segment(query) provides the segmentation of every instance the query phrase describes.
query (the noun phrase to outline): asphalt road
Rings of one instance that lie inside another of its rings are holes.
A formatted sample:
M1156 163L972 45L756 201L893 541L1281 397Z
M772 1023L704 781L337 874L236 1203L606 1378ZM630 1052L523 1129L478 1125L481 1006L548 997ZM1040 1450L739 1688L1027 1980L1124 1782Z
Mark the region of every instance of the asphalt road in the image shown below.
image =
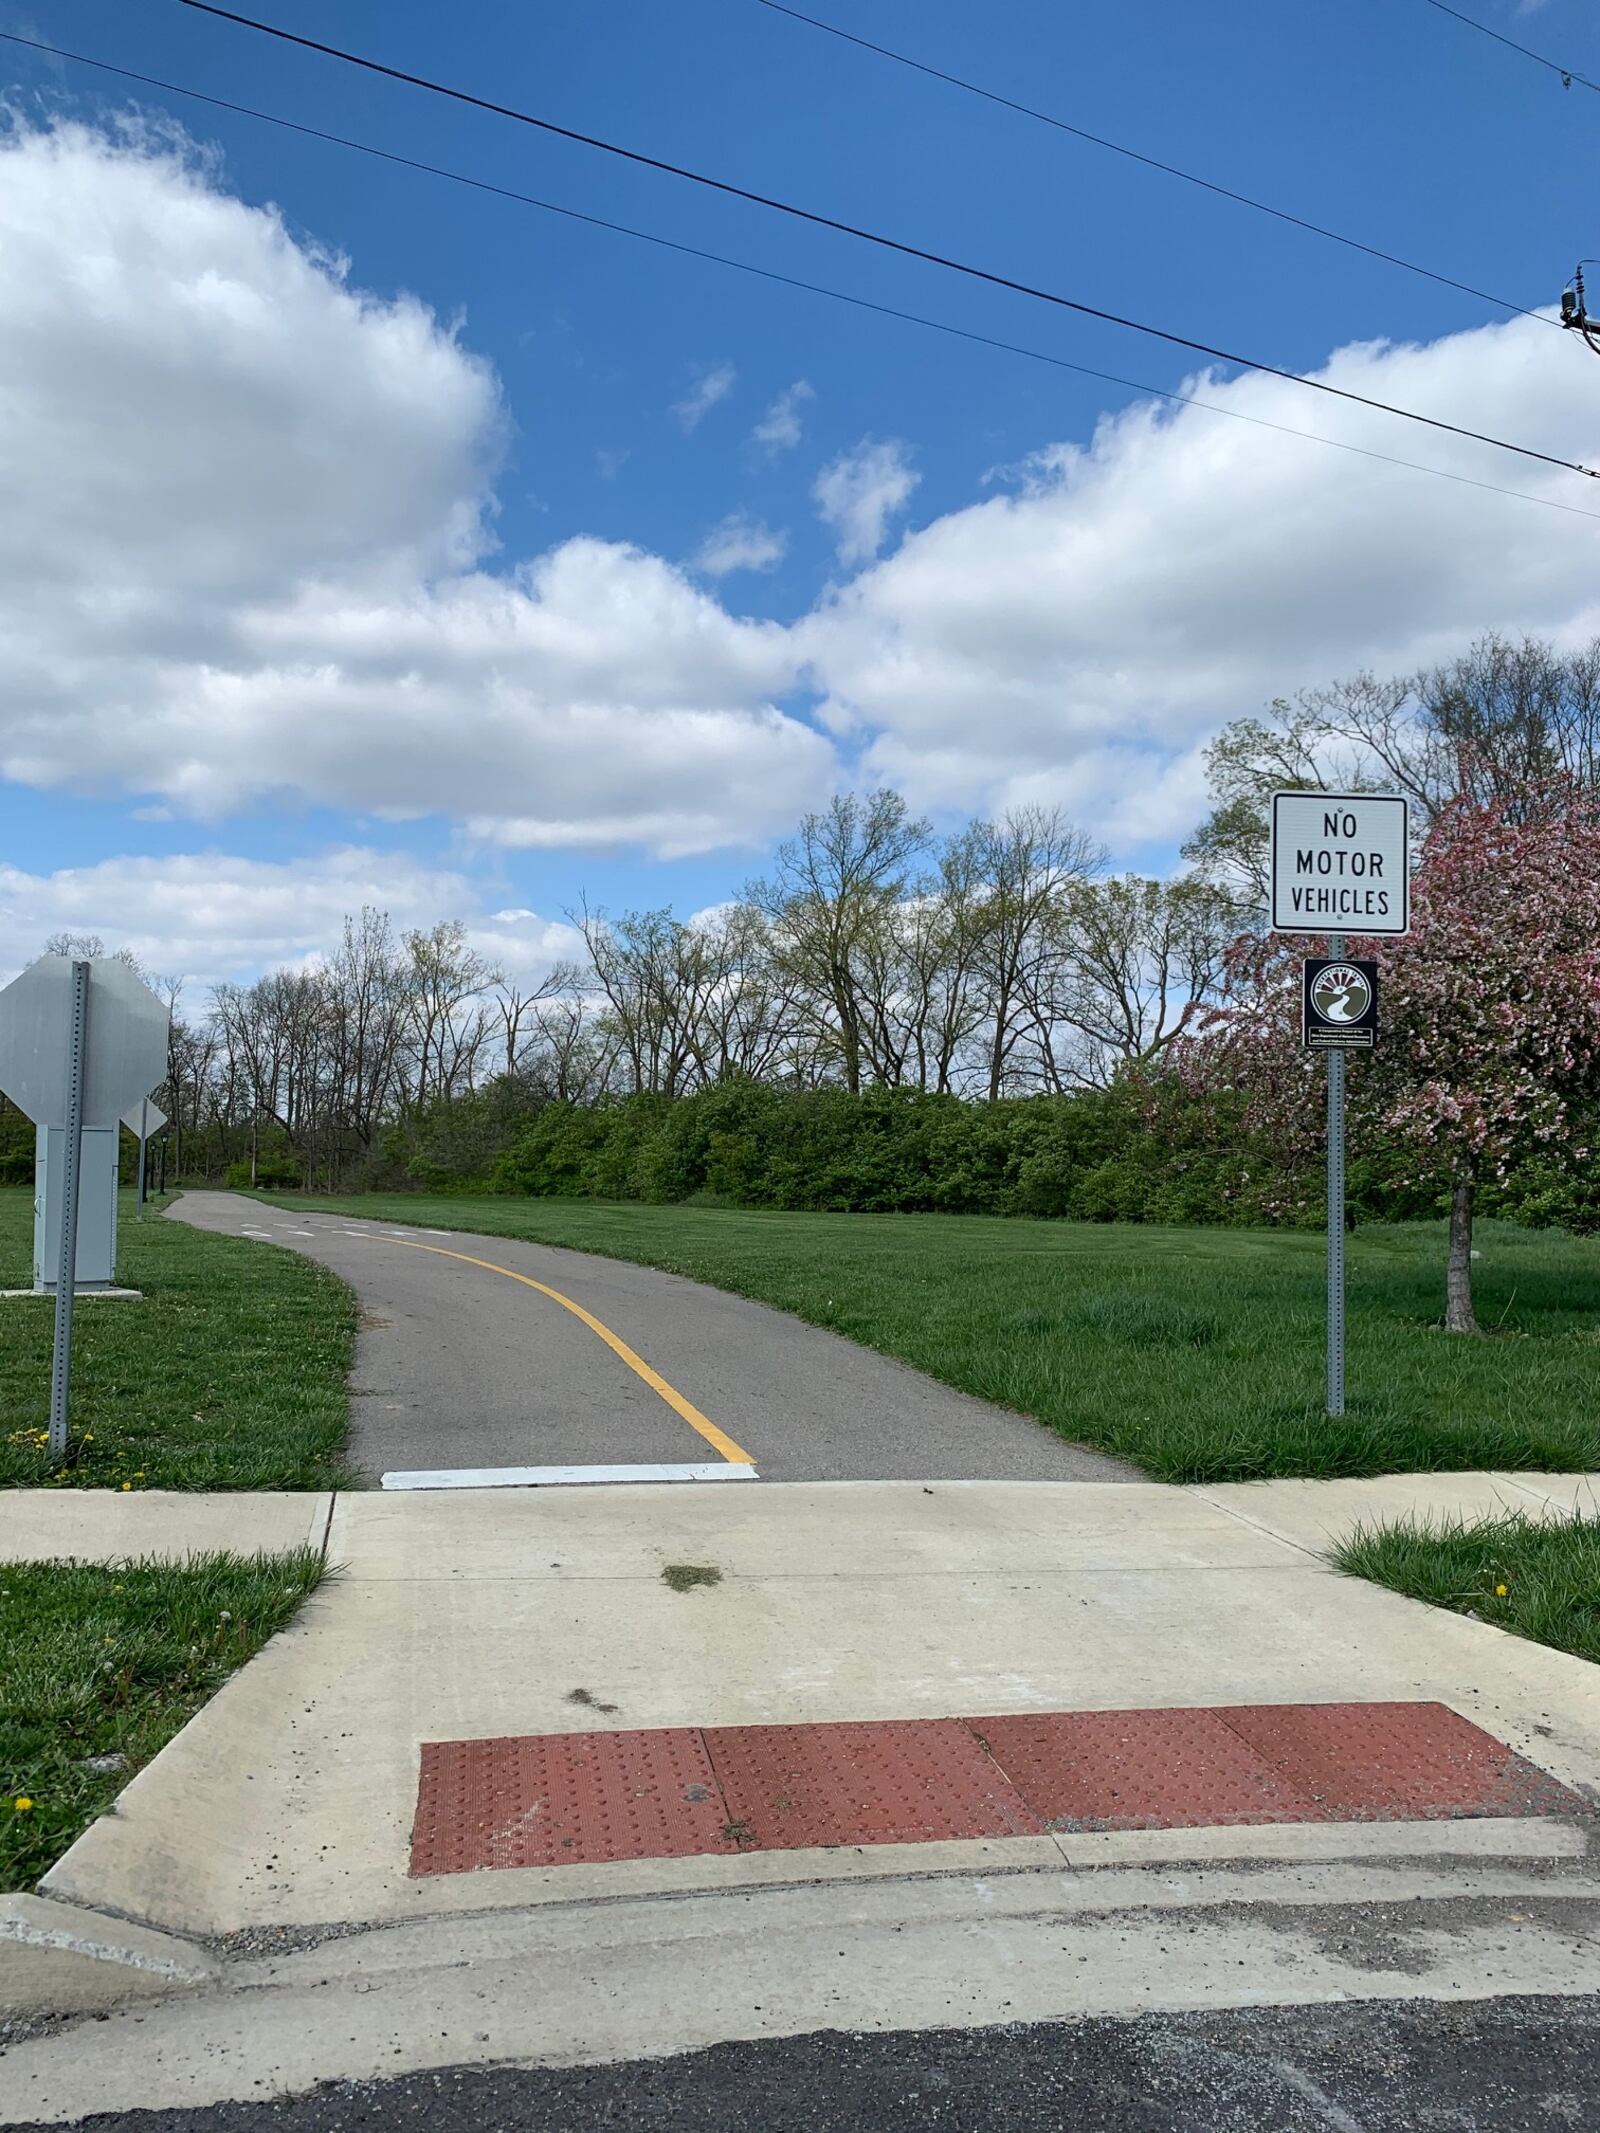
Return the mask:
M1600 2127L1600 2001L1543 1997L1470 2002L1368 2003L975 2030L864 2035L832 2033L717 2047L677 2058L568 2069L453 2069L376 2082L331 2085L299 2099L166 2111L129 2110L78 2122L96 2133L369 2133L415 2125L436 2133L856 2133L1162 2133L1506 2133Z
M512 1239L430 1231L271 1206L228 1193L186 1192L170 1211L176 1219L312 1256L354 1287L364 1314L352 1379L351 1461L369 1482L390 1471L622 1464L721 1464L726 1457L574 1313L527 1283L543 1283L596 1317L755 1464L762 1478L782 1480L1141 1480L1139 1473L1095 1452L1066 1444L1038 1424L946 1388L904 1366L783 1313L656 1270Z

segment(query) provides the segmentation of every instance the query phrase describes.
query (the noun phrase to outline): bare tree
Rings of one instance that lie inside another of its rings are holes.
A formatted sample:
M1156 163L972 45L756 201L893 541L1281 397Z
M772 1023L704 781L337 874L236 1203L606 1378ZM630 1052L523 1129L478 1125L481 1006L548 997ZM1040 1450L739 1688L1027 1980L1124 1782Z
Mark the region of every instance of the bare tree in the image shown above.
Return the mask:
M1459 795L1503 809L1512 820L1535 819L1557 802L1564 781L1600 791L1600 639L1568 653L1531 638L1516 644L1491 633L1455 660L1419 673L1382 680L1367 673L1272 704L1268 717L1235 720L1210 744L1206 758L1214 806L1184 852L1193 864L1236 893L1243 909L1259 914L1268 901L1268 800L1276 788L1401 792L1411 801L1418 835Z
M1218 980L1224 951L1238 933L1236 908L1227 893L1193 875L1167 883L1130 874L1076 887L1067 917L1070 939L1048 1029L1050 1057L1061 1085L1105 1085L1123 1068L1149 1063L1189 1029Z
M700 1081L709 1083L735 1076L793 1075L799 1015L791 981L774 958L765 916L749 902L738 901L707 915L696 923L703 943L703 979L698 1000L695 1058Z
M112 959L121 962L147 983L158 984L157 980L150 978L138 956L125 946L109 952L102 936L98 933L61 930L48 937L41 952L46 955L70 957L82 960Z
M608 1090L616 1057L614 1042L599 1029L587 995L575 983L574 988L538 1005L534 1012L532 1032L519 1060L519 1073L530 1088L553 1101L576 1104L591 1102Z
M472 1085L478 1059L491 1025L482 997L502 981L498 971L470 945L464 923L446 919L427 931L408 932L404 937L407 959L404 971L413 1077L410 1095L413 1109L420 1111L431 1101L449 1098Z
M535 1010L543 1003L571 990L579 980L579 974L571 963L558 963L541 978L530 985L503 975L494 981L494 1000L502 1028L504 1051L504 1072L508 1078L515 1077L525 1036L532 1029Z
M1059 811L1028 807L976 827L987 884L986 927L980 950L986 997L986 1093L997 1100L1017 1077L1018 1047L1032 1037L1037 1072L1037 1034L1056 992L1066 916L1073 896L1105 864L1102 852Z
M388 915L366 906L357 917L345 916L341 940L327 968L330 1021L331 1081L330 1099L360 1151L370 1150L380 1122L400 1093L408 1012L407 964L396 945Z
M854 795L838 796L825 812L806 816L796 837L778 848L772 878L752 885L747 897L769 920L774 958L816 1021L818 1034L836 1055L844 1084L853 1094L861 1089L870 1051L864 992L867 959L883 952L883 937L906 893L911 867L929 842L929 824L911 816L900 795L883 790L864 799Z

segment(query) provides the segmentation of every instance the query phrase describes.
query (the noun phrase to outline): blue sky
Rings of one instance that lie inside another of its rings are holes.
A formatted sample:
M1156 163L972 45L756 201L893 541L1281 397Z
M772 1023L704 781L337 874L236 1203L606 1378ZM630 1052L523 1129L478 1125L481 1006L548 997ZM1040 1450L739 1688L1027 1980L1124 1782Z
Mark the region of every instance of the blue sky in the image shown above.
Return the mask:
M1222 596L1201 584L1181 613L1095 559L1161 543L1175 438L1135 440L1085 469L1034 457L1063 444L1093 453L1096 425L1140 396L525 209L173 96L138 93L220 154L206 184L253 207L276 203L294 240L342 253L349 285L384 301L412 293L498 378L504 416L493 486L491 576L583 537L661 558L728 613L800 631L855 581L933 696L955 659L968 681L937 734L896 711L876 654L834 654L825 675L763 674L751 690L827 742L836 783L902 773L938 819L1038 796L1082 814L1130 864L1166 865L1197 798L1195 752L1219 719L1368 659L1438 653L1482 627L1586 628L1585 582L1548 556L1590 558L1587 526L1406 476L1404 554L1428 554L1410 635L1365 576L1382 473L1296 443L1251 443L1294 469L1295 510L1282 513L1263 461L1216 470L1239 515L1187 535L1181 561L1238 544L1239 570L1261 572L1260 644L1234 664L1250 603L1231 616L1227 667L1194 619ZM1456 342L1503 312L1293 230L850 48L748 0L523 8L261 0L270 19L650 151L1296 369L1315 370L1352 342L1415 343L1447 352L1367 379L1374 388L1578 457L1600 445L1572 424L1600 387L1570 340L1536 339L1560 390L1530 393L1519 344ZM1164 0L1074 10L1030 0L980 10L948 0L837 0L833 19L1070 119L1531 306L1548 305L1597 228L1588 221L1597 104L1418 0L1238 0L1207 10ZM812 280L1172 389L1200 367L1179 351L956 278L266 40L163 0L0 8L0 26ZM52 903L40 885L61 870L216 854L293 869L350 844L469 890L481 912L514 905L553 918L582 891L603 904L714 902L755 869L784 808L689 851L656 833L607 835L603 793L582 835L510 842L462 804L387 820L364 811L350 782L250 790L190 808L99 749L91 724L77 761L38 768L38 750L13 747L0 793L0 861L28 880L12 892L20 934ZM890 579L818 516L822 470L875 442L917 481L881 546L948 523L964 588L990 545L973 507L1044 488L1040 519L952 645L914 632L943 602L932 540L927 586ZM1260 414L1582 505L1581 483L1276 388ZM1049 629L1051 586L1017 581L1059 539L1064 585L1108 619L1103 640L1048 650L1074 741L1057 762L1017 646ZM29 123L106 121L135 98L127 86L5 46L14 109ZM1578 0L1477 0L1483 18L1600 74L1600 29ZM784 544L772 568L692 576L712 529L736 517ZM1270 577L1326 483L1336 551L1311 553L1289 596ZM1170 715L1143 714L1148 661L1216 681L1179 690ZM753 433L795 386L796 441L773 449ZM1322 580L1334 608L1297 634L1280 618ZM1177 766L1169 803L1141 812L1127 792ZM696 421L681 412L705 379L728 381ZM203 924L173 945L205 965ZM1483 561L1506 524L1503 578ZM1475 555L1450 553L1467 512ZM218 944L213 968L257 950Z

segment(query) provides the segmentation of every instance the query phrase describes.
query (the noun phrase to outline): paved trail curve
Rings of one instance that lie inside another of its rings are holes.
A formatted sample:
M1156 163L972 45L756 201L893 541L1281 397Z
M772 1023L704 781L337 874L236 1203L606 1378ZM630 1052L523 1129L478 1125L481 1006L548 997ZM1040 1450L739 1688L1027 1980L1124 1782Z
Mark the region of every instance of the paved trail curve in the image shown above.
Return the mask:
M749 1461L762 1478L778 1480L1140 1480L1133 1468L1061 1440L1037 1423L947 1388L896 1362L771 1308L653 1269L502 1237L440 1232L312 1212L216 1192L187 1192L171 1214L196 1226L299 1251L328 1267L354 1288L364 1312L352 1382L351 1462L370 1483L389 1473L654 1465L716 1472Z

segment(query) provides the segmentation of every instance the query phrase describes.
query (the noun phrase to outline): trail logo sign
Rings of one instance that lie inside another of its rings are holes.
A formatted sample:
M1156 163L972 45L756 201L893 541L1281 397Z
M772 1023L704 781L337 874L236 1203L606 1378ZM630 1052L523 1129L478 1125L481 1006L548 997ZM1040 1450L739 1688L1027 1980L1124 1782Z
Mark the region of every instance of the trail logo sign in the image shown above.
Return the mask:
M1402 935L1409 931L1410 850L1408 804L1403 796L1279 791L1272 799L1272 930L1311 934Z
M1376 1039L1378 1000L1377 966L1373 961L1342 959L1308 959L1304 966L1303 1013L1303 1044L1314 1050L1372 1049Z

